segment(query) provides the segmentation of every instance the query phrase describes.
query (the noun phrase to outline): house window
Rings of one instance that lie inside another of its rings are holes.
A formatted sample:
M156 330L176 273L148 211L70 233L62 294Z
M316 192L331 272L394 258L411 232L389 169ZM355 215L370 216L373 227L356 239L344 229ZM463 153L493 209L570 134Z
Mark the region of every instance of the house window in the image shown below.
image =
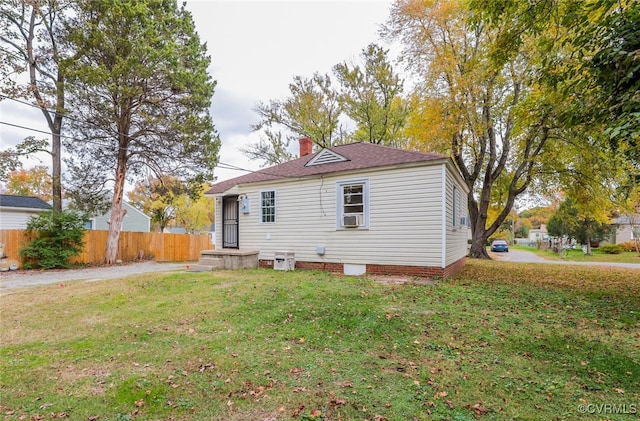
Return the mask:
M260 214L262 223L276 223L276 191L261 191L261 197L260 206L261 210Z
M337 228L367 228L369 217L369 195L368 180L354 180L352 181L339 182L337 185L337 203L338 207L337 212Z

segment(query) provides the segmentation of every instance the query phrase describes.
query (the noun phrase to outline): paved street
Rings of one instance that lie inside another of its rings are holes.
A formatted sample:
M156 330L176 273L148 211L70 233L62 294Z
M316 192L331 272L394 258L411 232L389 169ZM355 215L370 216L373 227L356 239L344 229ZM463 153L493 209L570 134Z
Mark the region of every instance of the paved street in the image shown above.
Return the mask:
M636 269L640 269L640 263L623 263L601 262L578 262L566 260L547 260L539 256L532 252L521 250L511 250L507 253L491 253L492 258L497 260L504 261L527 263L555 264L574 265L597 266L622 267Z

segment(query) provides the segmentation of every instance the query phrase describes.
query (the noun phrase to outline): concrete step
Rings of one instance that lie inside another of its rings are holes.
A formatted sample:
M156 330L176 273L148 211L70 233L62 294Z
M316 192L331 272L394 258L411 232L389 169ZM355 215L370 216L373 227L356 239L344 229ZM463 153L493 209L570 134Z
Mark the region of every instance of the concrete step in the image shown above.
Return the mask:
M201 256L201 257L198 262L198 265L212 266L216 269L224 269L224 259L222 258L208 257Z
M190 265L189 272L209 272L214 271L220 269L220 268L213 266L208 265L194 264L195 265Z

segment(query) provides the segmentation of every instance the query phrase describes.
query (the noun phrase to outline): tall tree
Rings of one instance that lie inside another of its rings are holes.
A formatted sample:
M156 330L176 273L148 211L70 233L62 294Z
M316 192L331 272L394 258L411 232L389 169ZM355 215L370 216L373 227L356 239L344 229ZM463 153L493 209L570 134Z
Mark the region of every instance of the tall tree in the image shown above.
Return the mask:
M297 75L289 86L290 96L282 100L272 100L267 103L259 103L255 110L259 115L260 121L252 126L253 131L263 131L266 138L241 150L249 159L258 159L268 164L275 164L287 161L294 156L286 151L292 140L304 137L309 137L318 145L323 148L332 146L340 137L341 131L339 120L342 111L338 101L338 93L333 89L330 76L315 73L312 78L307 79Z
M28 83L22 83L20 79L16 80L9 77L3 77L0 87L2 94L14 99L22 98L34 100L35 104L41 111L51 132L50 154L52 158L52 195L54 211L60 212L62 208L61 145L61 136L65 105L65 76L60 67L63 51L61 46L62 26L72 12L74 2L61 0L5 0L0 5L0 39L4 51L0 60L0 75L21 77L24 73L28 73ZM34 138L28 138L24 145L8 153L7 157L27 154L43 148L40 144L35 147L28 141Z
M288 161L295 156L288 151L291 141L303 137L310 137L318 147L323 148L352 141L362 141L397 146L405 146L403 130L407 119L408 107L403 97L403 82L390 63L387 50L375 44L370 44L361 53L362 65L343 62L333 67L333 73L338 82L335 87L330 75L314 74L310 80L297 75L289 86L290 96L282 100L273 100L268 103L260 103L256 109L261 120L251 128L255 131L260 131L265 137L243 149L243 154L253 160L260 160L265 164L277 164ZM355 130L348 130L342 123L350 119L355 125Z
M467 200L473 237L469 257L488 258L485 245L487 240L502 224L508 216L518 195L526 191L533 181L553 130L553 100L537 86L535 64L540 58L527 38L508 51L501 50L501 35L518 23L517 14L499 22L487 22L480 19L462 2L447 0L427 2L416 0L397 0L392 8L391 15L384 34L402 43L404 48L403 58L407 66L421 81L416 89L416 94L428 104L435 104L440 116L432 125L440 127L432 133L447 135L448 142L423 145L428 149L439 149L451 154L470 191ZM497 214L490 219L492 205Z
M150 216L152 224L158 227L159 232L163 232L170 223L175 220L177 203L179 197L185 194L187 187L180 180L175 177L168 177L156 178L150 177L145 180L140 180L128 194L129 201L134 206Z
M45 201L50 201L52 197L50 188L51 184L51 178L48 167L44 166L37 166L28 170L22 169L18 169L9 173L6 181L0 190L4 194L8 194L26 196L35 196L40 198Z
M71 145L74 155L69 162L75 188L90 176L97 186L112 185L110 227L104 261L107 265L115 262L120 229L124 214L122 203L126 179L133 181L149 172L158 175L169 174L192 181L191 185L199 187L203 180L212 180L220 143L208 112L215 85L207 71L210 59L195 30L192 18L184 6L178 7L175 0L143 0L132 2L121 0L94 0L82 2L74 23L68 26L69 42L79 52L77 60L64 62L71 88L70 100L79 117L73 124L74 136L85 140Z
M575 1L570 13L562 20L567 32L568 43L575 52L565 64L564 86L575 99L568 115L568 123L593 125L597 123L603 124L612 149L626 157L633 166L629 169L634 175L636 189L640 181L640 30L640 3L632 0L600 0L592 2L583 2Z
M178 198L176 205L176 219L179 225L185 228L188 233L196 234L209 232L211 226L215 219L215 199L201 195L195 198L188 195L183 195ZM202 186L206 188L209 186Z
M592 240L599 240L608 234L610 227L608 213L602 211L603 207L593 204L591 200L583 200L589 196L584 194L584 189L570 193L579 195L575 198L569 196L560 204L558 209L550 218L548 224L548 230L550 235L562 238L563 237L573 238L582 244L586 246L586 254L591 256L591 244Z
M555 50L557 54L547 54L541 61L541 81L547 89L559 95L563 102L559 116L565 138L569 138L571 157L565 163L583 160L583 155L599 155L593 170L580 173L580 179L591 178L590 187L597 190L600 184L612 184L618 187L617 202L624 202L640 189L640 65L640 3L632 0L546 0L535 2L505 2L498 0L470 0L470 5L482 20L493 22L508 21L516 22L500 34L501 51L512 51L529 35L538 38L537 48L546 51ZM546 15L550 19L540 19ZM571 183L564 186L571 188Z
M388 58L388 51L375 44L370 44L361 53L363 68L356 64L351 66L345 62L334 66L333 70L341 86L341 93L339 98L346 115L354 121L357 127L353 136L354 140L399 147L404 145L399 135L404 126L408 111L403 98L403 82L399 75L395 72Z

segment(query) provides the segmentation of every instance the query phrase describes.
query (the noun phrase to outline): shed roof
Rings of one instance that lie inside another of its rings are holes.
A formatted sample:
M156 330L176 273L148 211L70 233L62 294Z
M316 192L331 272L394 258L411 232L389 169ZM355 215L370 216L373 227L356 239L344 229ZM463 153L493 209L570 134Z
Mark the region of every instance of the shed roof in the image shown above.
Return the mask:
M51 205L50 205L41 199L37 197L0 194L0 207L22 208L27 209L35 209L48 210L52 209Z
M404 150L370 143L351 143L330 148L284 163L214 184L206 194L220 194L238 185L288 178L300 178L335 173L413 163L425 162L446 159L446 156L438 154ZM345 160L333 160L325 164L305 165L321 154L328 150L345 158Z

